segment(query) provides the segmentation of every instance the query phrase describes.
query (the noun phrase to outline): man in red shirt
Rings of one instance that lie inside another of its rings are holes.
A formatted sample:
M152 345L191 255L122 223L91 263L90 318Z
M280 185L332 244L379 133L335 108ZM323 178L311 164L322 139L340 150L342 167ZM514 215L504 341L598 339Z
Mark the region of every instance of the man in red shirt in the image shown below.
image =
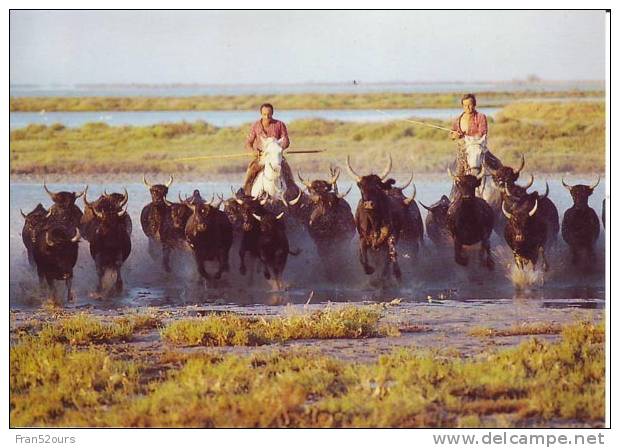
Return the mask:
M247 169L243 188L246 195L250 195L253 183L256 176L263 168L260 162L261 144L261 137L265 138L270 137L283 140L281 146L284 150L289 147L290 143L286 126L283 122L273 118L273 105L266 103L261 105L260 109L261 119L255 122L252 126L246 140L245 148L254 153L254 158L250 163ZM296 188L290 167L285 159L282 159L282 177L288 188Z
M463 109L463 113L455 120L452 127L451 138L454 140L462 138L465 136L481 137L487 134L488 130L487 119L483 113L476 111L476 99L474 95L469 93L462 97L461 101Z
M487 137L488 131L488 125L486 115L476 110L476 98L474 94L468 93L463 96L461 100L463 109L463 113L453 122L452 131L450 135L453 140L458 140L462 139L466 136L478 138ZM493 170L498 169L501 165L501 161L487 149L484 154L484 165ZM459 144L459 150L457 154L457 172L459 169L459 163L463 161L463 148Z

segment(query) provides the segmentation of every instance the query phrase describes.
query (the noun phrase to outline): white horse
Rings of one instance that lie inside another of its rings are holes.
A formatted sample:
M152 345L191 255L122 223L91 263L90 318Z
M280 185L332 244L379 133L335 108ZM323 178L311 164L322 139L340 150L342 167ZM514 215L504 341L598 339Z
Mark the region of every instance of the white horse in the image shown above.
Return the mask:
M253 183L251 191L251 196L258 197L265 193L274 200L283 198L286 191L286 185L282 177L283 148L281 146L283 139L278 140L272 137L265 138L261 137L262 149L260 159L260 163L264 168L256 177Z
M483 164L485 155L488 151L487 144L487 135L480 137L465 136L462 141L465 160L465 173L469 174L478 175L483 169ZM501 198L499 190L494 184L487 174L482 179L480 185L476 190L476 196L482 198L493 208L499 209L501 202Z

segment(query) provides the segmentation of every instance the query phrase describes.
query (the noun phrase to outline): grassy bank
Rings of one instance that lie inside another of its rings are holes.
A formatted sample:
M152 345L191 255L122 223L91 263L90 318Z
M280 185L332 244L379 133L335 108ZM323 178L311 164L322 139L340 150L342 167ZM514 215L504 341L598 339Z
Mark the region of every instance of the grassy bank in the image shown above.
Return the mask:
M450 108L459 107L462 94L452 93L366 93L362 94L305 94L210 96L175 97L23 97L10 99L10 112L69 111L153 111L204 110L257 110L262 103L270 102L278 109L357 109L380 108L392 109L415 108ZM578 98L591 97L604 98L604 92L564 91L544 92L523 91L519 92L482 92L476 94L479 104L487 107L502 106L517 100L528 99Z
M178 158L227 154L242 152L248 126L233 128L218 128L203 122L164 124L144 127L112 127L105 124L87 124L79 128L66 128L61 125L31 125L26 128L11 131L10 158L12 174L40 174L57 173L84 176L96 173L131 173L154 172L231 174L241 179L250 158L212 158L204 160L177 161ZM490 120L489 145L492 151L507 164L514 164L523 152L528 160L527 169L546 172L599 172L604 171L605 111L604 103L558 103L515 103L503 108L494 121ZM446 132L400 121L366 124L316 120L299 120L288 124L293 148L326 148L327 152L322 154L290 155L289 160L293 169L324 172L331 161L342 166L349 153L359 172L375 166L388 152L392 154L396 167L417 172L443 172L448 163L454 158L455 144L448 139ZM431 123L449 126L447 122L425 120Z
M291 340L307 339L363 338L391 335L398 335L398 329L378 325L381 314L376 307L356 307L352 306L331 310L321 310L312 313L267 319L261 318L249 319L234 314L214 315L202 318L178 320L163 328L160 335L165 341L182 346L193 346L260 345Z
M604 423L605 399L604 326L587 323L563 326L560 341L552 343L532 338L513 349L486 352L474 358L464 358L439 352L399 349L370 363L344 361L309 350L277 349L240 356L209 349L189 352L175 349L155 354L137 350L132 357L126 350L119 355L109 346L93 345L87 348L58 342L38 334L22 335L10 350L10 409L12 426L229 427L363 427L600 426Z

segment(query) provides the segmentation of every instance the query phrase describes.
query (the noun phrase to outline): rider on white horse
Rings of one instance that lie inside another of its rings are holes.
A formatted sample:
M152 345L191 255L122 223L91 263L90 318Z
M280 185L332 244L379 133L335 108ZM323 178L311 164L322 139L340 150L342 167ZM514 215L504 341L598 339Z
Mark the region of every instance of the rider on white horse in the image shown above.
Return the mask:
M255 156L248 166L243 187L245 194L255 196L253 185L256 184L255 179L260 172L265 168L271 172L267 172L265 177L270 178L277 172L278 176L283 180L284 186L296 190L296 186L290 168L282 155L283 150L289 147L290 143L286 126L283 122L273 118L273 105L266 103L260 106L261 119L254 123L246 140L246 149L253 152ZM274 147L270 149L270 155L263 154L269 146L275 145L279 146L279 150ZM272 166L266 165L267 160L271 162ZM262 194L263 189L257 194Z
M453 140L459 140L459 151L457 155L456 172L461 173L465 172L469 173L478 174L485 164L486 165L496 169L499 161L487 148L487 141L488 125L486 116L482 113L476 110L476 99L474 95L470 93L463 96L461 100L463 108L463 112L454 122L452 128L451 136ZM496 193L493 189L490 182L487 182L485 177L477 191L477 195L487 200L495 200Z

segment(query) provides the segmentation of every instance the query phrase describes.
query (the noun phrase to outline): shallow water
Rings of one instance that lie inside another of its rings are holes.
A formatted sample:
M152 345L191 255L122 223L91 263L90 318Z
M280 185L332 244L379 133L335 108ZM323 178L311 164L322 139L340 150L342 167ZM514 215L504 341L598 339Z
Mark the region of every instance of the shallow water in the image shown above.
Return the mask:
M355 238L336 266L329 267L337 279L328 282L325 275L325 260L319 260L312 241L299 235L290 235L291 247L303 249L299 257L290 256L283 278L290 288L284 292L272 292L272 287L258 274L252 288L238 272L237 241L230 252L231 270L215 289L205 291L198 281L193 260L187 253L176 253L173 258L173 274L164 274L160 261L152 259L147 250L147 241L140 227L139 212L149 200L149 193L142 183L120 184L89 184L89 198L95 199L104 189L121 192L124 185L129 193L128 210L133 221L132 252L123 269L125 291L121 297L100 300L89 297L96 284L96 277L87 242L81 242L78 261L74 270L76 301L65 305L70 308L111 308L157 306L174 307L207 303L214 305L255 306L295 304L334 302L387 301L397 297L408 303L434 307L461 307L471 303L491 303L507 307L524 300L542 313L550 309L600 309L604 307L605 293L604 260L604 229L597 243L597 262L587 274L577 270L566 262L567 248L561 237L549 257L551 269L545 276L545 283L516 287L512 280L512 256L504 241L494 234L492 248L496 261L496 270L491 273L478 266L476 253L470 253L471 264L466 268L454 264L452 250L440 251L427 239L417 259L400 259L404 283L381 289L373 285L372 278L363 274L358 258ZM18 210L31 211L39 201L47 208L52 203L40 184L12 183L10 189L10 307L20 309L37 309L43 304L45 292L39 291L36 275L28 265L21 235L23 220ZM199 188L205 198L216 192L230 197L230 184L223 182L208 182L187 184L174 182L170 189L169 199L176 200L178 193L189 194L195 188ZM416 181L417 198L428 205L450 190L446 181ZM560 218L573 201L557 179L550 179L550 196L560 211ZM605 188L603 180L590 199L590 203L599 215ZM82 191L84 184L49 184L51 190ZM352 206L358 203L359 192L354 187L347 199ZM532 189L544 190L544 178L538 178ZM571 179L571 183L592 182L588 179ZM340 190L345 191L350 184L341 181ZM58 290L61 297L64 289L59 282ZM407 176L394 176L403 183ZM151 182L166 180L153 178Z
M256 111L239 111L218 110L214 111L102 111L80 112L10 112L10 129L22 128L32 124L38 124L49 125L59 123L67 127L78 127L88 123L105 123L111 126L146 126L162 123L170 123L203 121L218 127L233 127L256 121L259 117ZM454 118L461 113L461 109L453 108L436 109L420 108L418 109L401 109L389 110L384 114L371 109L277 110L277 118L289 124L292 120L309 119L322 119L334 121L355 122L384 122L415 117L446 120ZM490 116L495 115L500 108L481 108L480 111Z

